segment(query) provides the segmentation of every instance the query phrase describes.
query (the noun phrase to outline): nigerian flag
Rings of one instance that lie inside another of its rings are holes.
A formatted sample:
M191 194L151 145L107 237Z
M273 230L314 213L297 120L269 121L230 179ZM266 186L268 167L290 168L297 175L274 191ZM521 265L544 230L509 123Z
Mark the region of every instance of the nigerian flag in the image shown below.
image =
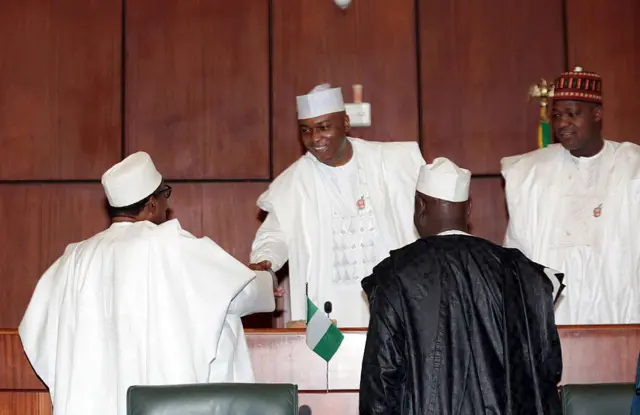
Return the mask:
M541 106L540 111L540 119L538 129L538 147L543 148L547 146L551 143L551 133L550 126L546 110L546 106Z
M337 351L343 340L344 336L338 328L333 323L325 313L319 311L313 302L307 296L306 342L308 346L312 350L327 362L332 358Z

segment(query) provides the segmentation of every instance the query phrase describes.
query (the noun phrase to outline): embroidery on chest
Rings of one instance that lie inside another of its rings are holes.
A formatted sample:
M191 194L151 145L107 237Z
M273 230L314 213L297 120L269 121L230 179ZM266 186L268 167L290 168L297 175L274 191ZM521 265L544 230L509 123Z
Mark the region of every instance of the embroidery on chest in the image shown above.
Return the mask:
M597 207L593 209L593 216L596 218L600 217L602 213L602 203L597 206Z

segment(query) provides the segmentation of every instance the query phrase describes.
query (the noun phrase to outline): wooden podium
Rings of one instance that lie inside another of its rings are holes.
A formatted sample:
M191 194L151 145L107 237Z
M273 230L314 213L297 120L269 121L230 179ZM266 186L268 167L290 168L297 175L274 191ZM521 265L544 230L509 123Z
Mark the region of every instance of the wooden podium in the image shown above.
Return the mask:
M345 340L331 362L327 364L306 347L303 329L247 329L246 332L257 382L274 383L296 383L300 390L300 405L307 404L315 414L336 413L348 415L358 413L358 393L361 363L366 334L365 330L345 330ZM588 383L633 382L640 348L640 325L617 326L559 326L563 352L563 374L562 383ZM33 372L23 352L16 330L0 330L0 415L51 415L51 408L47 390Z

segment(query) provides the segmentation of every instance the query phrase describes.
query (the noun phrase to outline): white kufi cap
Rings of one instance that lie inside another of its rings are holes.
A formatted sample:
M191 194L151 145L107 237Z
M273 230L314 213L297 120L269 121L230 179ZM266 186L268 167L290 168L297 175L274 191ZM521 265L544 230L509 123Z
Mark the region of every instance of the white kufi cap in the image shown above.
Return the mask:
M421 166L416 190L421 193L428 196L439 199L452 202L463 202L468 200L471 175L470 171L459 167L449 160L443 157L438 157L430 164Z
M331 88L329 84L323 84L315 87L308 95L297 96L297 107L298 119L308 119L327 114L345 111L345 107L341 90L341 88Z
M115 207L123 207L132 205L144 199L152 194L160 185L162 181L162 177L156 168L150 156L144 152L136 152L115 165L105 172L102 177L102 184L110 206Z

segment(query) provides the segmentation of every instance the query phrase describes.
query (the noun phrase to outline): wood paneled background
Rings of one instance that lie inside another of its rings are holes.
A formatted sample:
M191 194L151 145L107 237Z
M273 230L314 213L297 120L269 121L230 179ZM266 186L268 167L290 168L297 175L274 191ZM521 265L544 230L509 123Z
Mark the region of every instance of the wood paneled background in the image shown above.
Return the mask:
M0 0L0 301L0 327L16 328L38 279L68 243L86 238L107 226L100 176L108 167L130 153L141 149L149 152L175 188L171 202L184 227L199 235L209 235L242 262L247 262L251 242L259 223L256 199L274 177L302 154L296 131L295 97L326 81L343 88L345 100L352 101L352 84L364 85L364 100L372 104L372 127L355 129L353 134L371 140L419 140L427 161L444 154L472 172L473 232L500 243L507 223L499 164L500 157L536 149L537 104L527 102L528 87L542 77L549 80L576 63L603 75L607 138L639 142L640 82L640 33L633 25L640 20L640 4L634 0L523 0L356 0L344 11L331 0L245 0L223 1L183 0Z

